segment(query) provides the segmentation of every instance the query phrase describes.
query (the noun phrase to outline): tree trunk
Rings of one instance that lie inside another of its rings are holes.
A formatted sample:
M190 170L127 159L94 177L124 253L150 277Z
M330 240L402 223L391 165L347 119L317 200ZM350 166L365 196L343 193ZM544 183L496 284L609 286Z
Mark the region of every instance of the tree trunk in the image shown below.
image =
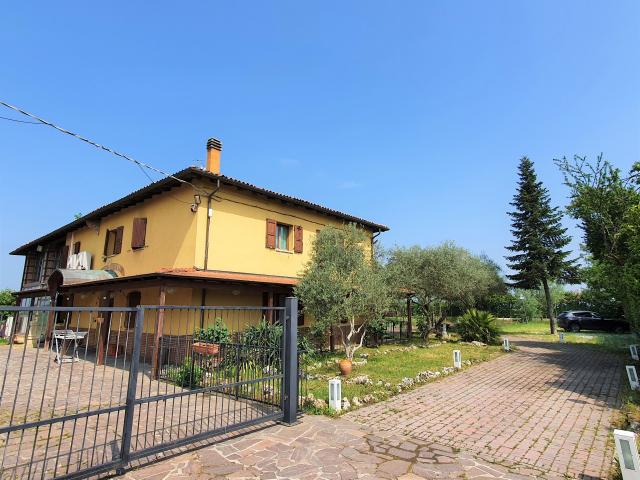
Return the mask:
M556 333L555 325L555 321L553 315L553 310L552 301L549 288L548 281L545 276L542 281L544 289L546 304L550 327L550 332L552 335Z

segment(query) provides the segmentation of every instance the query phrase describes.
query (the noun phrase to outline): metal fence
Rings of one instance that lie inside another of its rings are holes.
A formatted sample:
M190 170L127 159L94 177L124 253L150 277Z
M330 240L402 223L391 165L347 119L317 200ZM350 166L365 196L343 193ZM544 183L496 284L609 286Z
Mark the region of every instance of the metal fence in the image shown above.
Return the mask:
M110 470L121 471L129 462L213 436L269 421L295 422L300 378L297 353L297 299L288 297L285 308L147 306L135 308L49 307L7 307L16 315L7 344L0 347L0 477L5 478L82 478ZM228 326L230 338L220 343L201 341L200 329L217 324ZM49 333L34 336L24 335L24 344L15 344L17 330L29 333L30 326L44 315ZM283 328L255 328L261 323L279 325Z

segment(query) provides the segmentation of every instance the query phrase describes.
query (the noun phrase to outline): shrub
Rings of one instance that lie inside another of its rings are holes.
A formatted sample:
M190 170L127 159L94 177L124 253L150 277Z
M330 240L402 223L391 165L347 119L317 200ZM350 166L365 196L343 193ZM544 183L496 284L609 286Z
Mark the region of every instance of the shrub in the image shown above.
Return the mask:
M421 316L416 318L416 327L421 339L424 341L428 340L429 334L431 331L431 324L429 320L426 316Z
M217 344L228 343L230 338L229 331L222 319L216 318L215 324L212 326L205 329L201 329L195 333L194 338L195 340L204 342Z
M488 312L470 309L459 319L455 329L463 341L477 341L489 344L494 344L499 342L500 333L498 327L494 324L495 317Z
M192 362L191 357L186 357L184 363L176 369L169 372L168 376L169 380L182 387L193 387L201 385L203 376L203 372L202 368Z
M368 326L366 332L376 345L378 345L384 338L387 332L388 324L388 320L380 318L371 321Z
M242 336L242 341L245 345L250 346L266 347L270 350L275 353L279 350L281 343L281 339L283 335L283 327L279 324L270 324L263 320L259 324L249 326L244 332Z

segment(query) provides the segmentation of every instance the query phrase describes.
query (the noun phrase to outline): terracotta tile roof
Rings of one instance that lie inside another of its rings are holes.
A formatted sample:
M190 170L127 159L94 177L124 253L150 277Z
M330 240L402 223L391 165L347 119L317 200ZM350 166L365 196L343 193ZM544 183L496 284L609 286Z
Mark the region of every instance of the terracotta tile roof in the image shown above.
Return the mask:
M294 286L298 284L299 279L292 277L246 273L209 270L205 271L192 268L186 268L184 269L163 269L158 272L164 276L169 276L228 281L274 284Z
M133 192L115 201L105 205L65 225L23 245L9 253L13 255L25 255L29 249L41 244L60 239L68 233L85 225L87 221L94 221L140 202L152 196L179 186L180 182L174 178L167 177ZM216 175L196 167L190 167L171 175L182 180L189 181L195 178L207 178L214 181L219 181L223 184L254 192L275 199L338 218L346 221L358 223L375 231L389 231L388 227L384 225L375 223L355 216L298 198L283 194L223 175Z

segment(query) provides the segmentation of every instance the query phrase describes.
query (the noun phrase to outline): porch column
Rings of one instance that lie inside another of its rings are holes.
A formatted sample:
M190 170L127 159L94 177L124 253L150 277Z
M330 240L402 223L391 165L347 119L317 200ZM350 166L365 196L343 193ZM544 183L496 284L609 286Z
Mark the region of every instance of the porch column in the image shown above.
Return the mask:
M44 350L49 350L54 327L55 323L55 311L50 311L48 315L47 326L45 336ZM57 303L57 295L55 292L50 295L51 301L51 307L55 307Z
M267 307L272 308L274 305L274 294L272 290L267 291ZM266 315L267 323L272 325L273 321L273 310L267 310Z
M108 347L107 343L109 338L110 323L111 317L111 312L100 311L96 318L96 322L98 331L97 342L97 354L96 365L104 365L104 363ZM109 291L101 293L101 298L99 303L99 307L108 307L113 306L111 292Z
M164 315L164 309L159 309L157 312L155 329L154 340L154 345L152 357L152 369L151 376L153 380L158 379L160 363L160 353L163 333ZM164 284L160 289L158 305L164 306L166 299L166 292Z
M412 338L412 302L411 297L409 294L407 297L407 336L409 340Z

